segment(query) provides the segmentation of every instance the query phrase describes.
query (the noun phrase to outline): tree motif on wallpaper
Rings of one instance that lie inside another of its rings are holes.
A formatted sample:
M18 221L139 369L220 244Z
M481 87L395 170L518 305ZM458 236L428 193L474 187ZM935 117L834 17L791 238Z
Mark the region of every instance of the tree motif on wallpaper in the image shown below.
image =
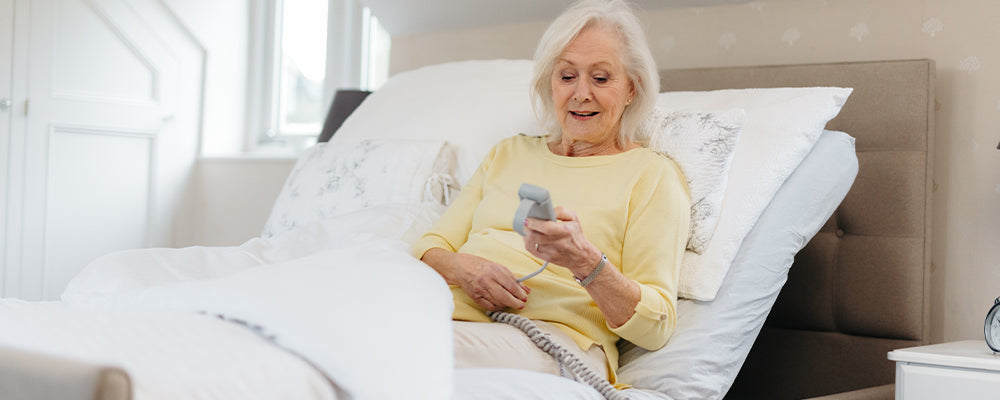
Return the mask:
M933 17L926 20L923 25L922 31L928 34L933 38L939 32L943 30L943 22L939 18Z
M672 36L667 36L662 38L659 43L659 47L666 53L670 53L676 46L676 39Z
M959 66L959 70L971 73L979 70L982 66L980 59L976 56L969 56L960 62Z
M862 41L864 37L868 36L871 32L869 26L865 23L859 23L852 27L849 33L849 36L858 40L858 41Z
M783 33L782 37L782 41L788 43L790 47L795 45L793 44L800 39L801 35L798 29L793 27L788 29Z
M736 42L736 35L732 33L725 33L719 38L718 43L728 51Z

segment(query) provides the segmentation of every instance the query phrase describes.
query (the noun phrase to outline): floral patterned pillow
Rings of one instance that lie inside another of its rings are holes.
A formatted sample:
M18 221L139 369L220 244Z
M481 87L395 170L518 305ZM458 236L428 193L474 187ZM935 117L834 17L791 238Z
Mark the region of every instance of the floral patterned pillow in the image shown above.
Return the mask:
M745 114L743 110L705 111L674 111L657 108L644 123L643 131L651 149L667 156L676 162L686 177L691 195L691 232L687 246L687 250L700 254L704 251L716 228L728 179L728 175L736 144L742 130Z
M290 173L273 207L262 233L264 238L336 216L383 204L409 204L427 202L443 203L449 192L447 185L454 181L450 175L454 162L453 154L443 141L429 141L386 139L369 139L353 142L320 143L303 152Z

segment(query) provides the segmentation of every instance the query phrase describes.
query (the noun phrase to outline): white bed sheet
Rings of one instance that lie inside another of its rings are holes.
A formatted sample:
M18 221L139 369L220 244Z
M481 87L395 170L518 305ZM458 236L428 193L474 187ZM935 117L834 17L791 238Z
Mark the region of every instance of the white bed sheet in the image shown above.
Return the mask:
M301 398L284 392L247 389L272 384L276 387L317 381L317 375L331 379L341 397L356 399L447 399L452 389L451 295L443 278L411 255L410 243L439 216L440 205L381 205L328 220L267 239L254 239L238 247L195 247L184 249L147 249L113 254L91 263L68 287L61 303L21 303L11 300L2 301L0 344L29 350L91 348L82 356L123 367L143 388L138 399L196 398L200 396L177 396L174 386L198 391L204 379L212 379L212 398ZM239 364L258 365L273 361L280 367L294 363L299 354L323 374L307 368L282 368L291 375L283 382L267 382L268 376L242 373ZM211 375L197 368L175 368L167 378L158 366L167 355L167 365L199 364L236 372ZM174 349L176 353L139 356L145 348ZM320 390L320 397L310 397L314 384L301 386L302 398L329 398ZM217 342L219 351L199 352ZM191 330L205 341L189 341ZM99 346L89 346L87 342L106 337ZM239 354L252 358L249 362L230 355ZM220 317L237 324L218 321L213 317ZM39 336L37 332L61 333Z
M493 368L469 368L455 370L454 381L454 400L558 400L562 399L585 400L605 400L601 394L589 386L581 384L569 379L549 374L526 370Z
M250 330L209 316L167 312L160 313L75 309L56 302L38 303L7 299L0 302L0 342L5 346L101 365L120 367L129 373L135 399L180 399L239 398L325 400L338 398L334 388L322 374L302 359L271 344Z

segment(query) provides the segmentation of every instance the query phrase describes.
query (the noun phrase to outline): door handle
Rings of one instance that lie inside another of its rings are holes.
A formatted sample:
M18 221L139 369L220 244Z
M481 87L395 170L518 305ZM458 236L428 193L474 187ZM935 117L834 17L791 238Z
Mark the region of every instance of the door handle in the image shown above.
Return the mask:
M0 111L6 111L10 109L12 105L12 101L10 99L4 98L0 100Z

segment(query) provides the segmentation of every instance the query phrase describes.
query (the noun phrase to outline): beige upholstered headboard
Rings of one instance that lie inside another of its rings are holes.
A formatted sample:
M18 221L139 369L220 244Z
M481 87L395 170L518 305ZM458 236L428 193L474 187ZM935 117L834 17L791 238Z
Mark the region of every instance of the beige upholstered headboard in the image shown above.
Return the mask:
M928 342L932 149L934 93L934 65L932 60L897 61L677 70L660 71L663 91L705 90L760 87L843 86L855 89L839 116L827 125L827 129L844 131L855 137L860 173L846 199L816 237L796 257L787 282L777 300L727 399L755 398L768 399L799 399L889 384L894 382L894 366L885 356L892 349L924 344Z

